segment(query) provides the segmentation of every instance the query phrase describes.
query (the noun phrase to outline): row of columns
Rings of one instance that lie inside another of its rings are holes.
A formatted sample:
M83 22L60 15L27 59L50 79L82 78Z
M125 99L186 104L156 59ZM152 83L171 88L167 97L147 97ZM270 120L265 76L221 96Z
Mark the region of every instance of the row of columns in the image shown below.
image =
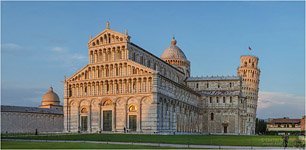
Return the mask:
M148 71L141 69L137 67L125 64L119 63L120 64L115 64L105 65L90 67L83 72L81 73L77 76L73 78L73 81L83 80L90 79L97 79L105 77L114 77L123 76L136 75L140 75L147 74L148 72Z
M93 46L99 45L112 43L119 42L123 42L123 38L113 34L108 33L104 34L103 36L101 36L94 41L92 43Z
M69 85L69 97L73 97L92 96L98 96L108 94L121 94L140 93L144 93L151 92L152 90L152 79L151 77L145 78L136 78L132 79L116 80L106 80L98 82L88 83L78 83Z
M123 47L122 48L118 47L114 47L110 48L106 48L97 50L90 50L89 54L90 62L90 63L107 62L121 60L128 59L128 50Z
M160 107L159 105L160 113L160 129L161 131L172 132L200 132L201 122L199 122L200 118L199 119L200 116L197 111L190 109L184 107L184 105L180 106L180 104L173 104L165 102L160 102Z

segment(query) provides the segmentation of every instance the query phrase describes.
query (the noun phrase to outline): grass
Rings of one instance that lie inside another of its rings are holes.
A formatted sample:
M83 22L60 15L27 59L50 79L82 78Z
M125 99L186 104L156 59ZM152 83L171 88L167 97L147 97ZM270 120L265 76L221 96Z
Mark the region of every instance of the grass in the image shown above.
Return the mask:
M281 136L269 135L254 136L234 135L156 135L134 134L70 134L64 135L58 134L56 135L41 135L37 136L33 135L20 135L12 136L0 135L4 139L19 139L54 140L73 140L96 141L105 141L128 142L142 142L159 143L182 144L208 145L229 146L273 146L282 147L282 140ZM298 140L298 136L290 136L288 146L291 147L295 147L300 140Z
M68 149L66 148L73 149L154 149L169 148L167 147L145 146L141 145L123 145L117 144L119 145L111 144L106 144L86 143L78 143L68 142L64 143L60 142L49 142L51 143L45 142L20 142L2 141L1 144L1 149Z

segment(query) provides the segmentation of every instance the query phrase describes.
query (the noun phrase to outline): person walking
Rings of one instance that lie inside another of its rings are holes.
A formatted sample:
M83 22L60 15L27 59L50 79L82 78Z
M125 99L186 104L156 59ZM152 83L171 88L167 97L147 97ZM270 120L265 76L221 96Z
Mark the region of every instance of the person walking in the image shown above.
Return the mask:
M285 148L287 148L289 139L289 134L288 136L287 131L283 136L283 144Z

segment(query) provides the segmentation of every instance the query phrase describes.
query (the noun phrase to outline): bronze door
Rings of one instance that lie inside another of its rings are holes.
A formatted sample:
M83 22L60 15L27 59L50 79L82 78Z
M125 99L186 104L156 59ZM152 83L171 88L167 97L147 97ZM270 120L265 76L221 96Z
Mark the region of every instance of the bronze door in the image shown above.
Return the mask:
M112 111L110 110L106 110L108 111L103 111L103 131L112 131Z
M129 130L132 131L136 131L136 130L137 124L136 126L137 120L137 116L135 115L129 115Z

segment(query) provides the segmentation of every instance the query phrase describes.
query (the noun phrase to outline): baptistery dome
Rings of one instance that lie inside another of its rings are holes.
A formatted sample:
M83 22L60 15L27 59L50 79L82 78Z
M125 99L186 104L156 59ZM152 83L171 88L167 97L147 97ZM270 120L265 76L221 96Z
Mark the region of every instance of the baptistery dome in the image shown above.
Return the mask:
M48 91L42 96L41 106L39 107L44 108L49 108L53 106L60 106L60 100L58 95L54 92L52 87L50 87Z

